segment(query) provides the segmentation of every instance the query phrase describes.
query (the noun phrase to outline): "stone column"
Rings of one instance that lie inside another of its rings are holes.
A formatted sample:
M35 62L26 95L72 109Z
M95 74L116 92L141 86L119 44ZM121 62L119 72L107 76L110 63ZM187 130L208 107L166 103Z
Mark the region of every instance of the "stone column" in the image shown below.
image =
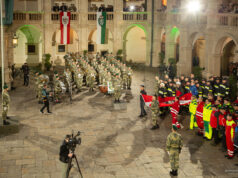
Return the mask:
M114 1L114 10L113 27L114 25L113 32L113 54L116 55L116 54L119 49L123 49L123 38L124 32L122 31L123 17L122 19L123 13L123 1Z
M192 70L192 46L188 41L188 34L187 30L183 29L183 31L181 28L180 35L180 39L184 39L180 41L180 47L179 52L180 50L179 57L179 62L177 64L177 74L179 75L183 75L181 74L187 75L191 74Z
M79 16L81 24L80 25L81 28L80 33L80 38L79 36L80 40L81 44L80 43L82 51L84 50L88 50L88 0L81 0L80 5L80 10L79 8L80 14L80 18Z

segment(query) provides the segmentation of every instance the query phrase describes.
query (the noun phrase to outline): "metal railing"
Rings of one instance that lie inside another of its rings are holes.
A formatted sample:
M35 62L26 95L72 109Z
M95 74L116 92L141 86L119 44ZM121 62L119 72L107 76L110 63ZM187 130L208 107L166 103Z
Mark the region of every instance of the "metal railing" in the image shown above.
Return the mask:
M88 12L88 21L93 21L97 20L97 14L94 12ZM114 15L113 12L107 12L106 20L108 20L112 21L114 19Z
M32 21L38 21L42 20L42 13L38 12L40 13L23 12L14 12L13 15L13 20L16 21L23 21L27 20Z
M58 13L51 13L51 20L54 21L59 21L60 19L60 14ZM70 19L71 21L75 21L78 20L78 14L76 13L71 13Z
M123 20L126 21L146 21L148 18L148 13L146 12L135 12L127 13L129 12L124 12L123 15Z
M238 27L238 14L218 14L217 17L217 25L221 26L225 26Z

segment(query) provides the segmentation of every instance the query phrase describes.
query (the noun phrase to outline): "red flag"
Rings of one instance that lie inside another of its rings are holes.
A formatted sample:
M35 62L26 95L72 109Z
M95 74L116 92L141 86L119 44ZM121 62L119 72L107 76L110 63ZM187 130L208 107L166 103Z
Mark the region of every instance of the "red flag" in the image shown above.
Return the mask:
M61 44L69 44L70 42L70 12L60 12L60 18L61 34Z
M175 100L175 97L166 97L164 98L158 97L159 105L161 107L168 107L172 106ZM182 105L189 105L191 101L192 94L190 93L188 93L184 95L179 98L179 104ZM142 95L143 98L145 103L148 107L151 106L152 98L152 96L146 95Z

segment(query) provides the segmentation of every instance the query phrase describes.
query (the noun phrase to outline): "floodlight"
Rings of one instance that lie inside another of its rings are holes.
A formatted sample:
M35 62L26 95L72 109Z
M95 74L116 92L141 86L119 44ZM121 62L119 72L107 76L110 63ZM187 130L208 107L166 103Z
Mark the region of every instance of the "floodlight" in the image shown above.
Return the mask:
M187 5L187 9L189 13L196 13L200 11L201 9L201 5L199 1L197 0L190 0L190 1Z

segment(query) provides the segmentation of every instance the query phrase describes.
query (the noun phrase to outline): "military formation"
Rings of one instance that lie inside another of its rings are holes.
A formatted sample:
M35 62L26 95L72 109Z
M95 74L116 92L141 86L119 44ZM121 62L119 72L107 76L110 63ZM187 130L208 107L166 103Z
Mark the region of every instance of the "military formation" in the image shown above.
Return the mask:
M59 75L59 72L55 71L53 78L53 86L49 87L51 91L51 95L55 103L59 103L63 94L68 93L70 97L70 100L72 100L73 91L80 92L84 86L88 87L90 92L94 91L98 86L101 87L106 88L106 94L113 95L115 99L115 103L119 103L122 92L122 89L131 89L132 78L133 72L131 67L126 66L126 64L118 60L111 54L106 55L105 57L98 54L97 53L96 57L91 58L87 55L81 56L77 53L73 54L71 53L64 56L65 62L65 68L62 76ZM42 92L44 84L49 84L49 77L40 73L41 72L35 72L35 90L39 103L43 102L42 101Z

